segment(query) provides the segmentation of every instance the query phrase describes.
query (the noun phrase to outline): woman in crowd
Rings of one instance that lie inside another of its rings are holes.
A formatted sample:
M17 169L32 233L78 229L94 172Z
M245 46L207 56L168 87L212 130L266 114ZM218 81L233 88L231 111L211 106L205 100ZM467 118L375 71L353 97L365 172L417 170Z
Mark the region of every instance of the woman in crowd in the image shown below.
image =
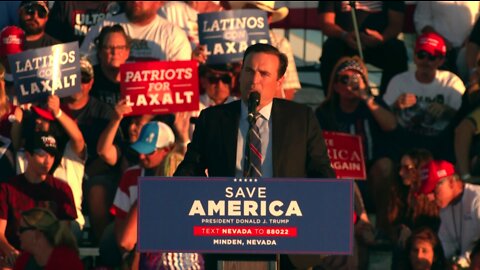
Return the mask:
M389 203L389 220L394 229L394 240L400 241L401 246L404 246L405 241L410 234L410 230L420 227L426 226L430 227L433 231L437 231L439 224L439 209L434 202L430 202L426 196L418 193L421 182L420 177L420 167L429 161L433 158L431 153L427 150L423 149L413 149L408 151L402 156L399 171L399 175L401 179L401 183L398 182L393 186L391 200Z
M436 233L440 224L439 209L435 202L428 199L427 196L418 192L421 184L421 173L420 168L434 158L428 150L422 149L411 149L404 154L401 159L399 171L401 182L397 182L392 188L391 193L391 199L389 203L389 214L388 218L392 228L392 239L396 244L393 253L393 269L402 269L397 267L398 262L402 260L401 255L406 251L406 241L411 235L413 230L419 228L426 227Z
M368 71L359 56L341 58L334 67L328 88L328 94L325 100L316 111L316 115L323 130L347 133L361 136L368 173L367 181L368 191L363 182L358 184L365 200L368 213L376 208L376 227L382 231L378 235L385 235L388 230L387 209L389 190L393 176L393 161L388 158L389 154L385 151L390 148L386 145L385 135L396 128L397 123L395 117L388 109L381 99L376 99L371 95L368 83Z
M14 270L43 269L48 270L61 269L82 270L83 266L78 254L78 250L75 238L66 224L59 221L52 212L44 208L33 208L23 212L18 233L20 238L22 252L16 261Z
M368 176L368 193L373 194L373 200L377 209L377 228L385 228L386 223L381 219L386 216L386 208L382 209L387 200L386 193L393 170L393 162L382 154L380 145L383 133L395 129L396 121L393 115L386 108L381 106L381 100L377 101L371 96L368 84L368 72L360 57L342 57L335 66L328 88L328 94L325 100L316 111L316 115L323 130L347 133L361 136L363 147L365 151L365 161L369 169ZM371 236L365 238L361 235L371 235L371 229L364 230L361 222L356 227L357 232L359 228L363 233L357 234L364 244L370 245L374 242ZM369 196L365 197L366 189L364 183L359 184L360 190L366 201L368 212L372 208ZM365 254L360 254L366 250L360 246L359 266L363 267L366 263L365 258L369 257ZM364 224L370 224L367 218Z

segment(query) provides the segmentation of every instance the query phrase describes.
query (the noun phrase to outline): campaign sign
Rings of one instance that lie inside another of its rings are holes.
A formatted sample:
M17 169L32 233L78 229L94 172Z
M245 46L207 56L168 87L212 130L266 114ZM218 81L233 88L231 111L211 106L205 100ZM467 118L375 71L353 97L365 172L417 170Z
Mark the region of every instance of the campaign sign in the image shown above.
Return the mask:
M332 168L333 168L336 174L337 178L346 179L366 179L366 175L365 160L363 150L363 145L360 136L344 133L323 131L323 135L326 143L328 155L330 159Z
M46 97L54 94L60 97L64 97L69 96L81 90L80 78L79 51L78 42L72 42L29 50L16 54L8 55L8 59L14 80L14 85L18 101L22 104L44 99Z
M205 13L198 14L198 23L200 44L206 45L208 58L207 59L207 64L224 64L234 62L240 62L246 49L251 45L258 43L263 43L270 44L269 27L267 19L266 12L258 9L246 9L244 10L232 10L219 12Z
M211 253L259 253L270 254L277 253L300 254L351 254L353 246L353 181L332 179L292 179L284 178L268 179L224 178L143 177L139 178L139 216L138 247L141 252L188 252Z
M162 114L186 111L196 111L199 107L199 95L198 66L197 62L193 60L187 61L164 61L146 62L128 63L120 66L121 85L120 86L122 99L126 99L127 104L131 106L133 111L130 115L153 114Z

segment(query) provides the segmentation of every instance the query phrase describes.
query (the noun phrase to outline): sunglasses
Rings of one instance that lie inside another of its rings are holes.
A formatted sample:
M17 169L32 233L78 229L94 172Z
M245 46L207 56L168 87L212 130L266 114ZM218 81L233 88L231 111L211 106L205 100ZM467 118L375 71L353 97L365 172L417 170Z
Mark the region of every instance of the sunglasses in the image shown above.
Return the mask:
M32 226L28 226L26 227L19 227L18 230L19 234L23 234L21 233L31 230L36 230L38 229Z
M221 81L226 84L230 84L232 80L230 76L231 75L226 74L222 74L224 75L218 76L212 75L207 77L208 81L213 84L215 84Z
M340 83L344 85L349 86L354 90L358 90L360 87L361 75L357 73L350 75L341 75L337 76L336 81L338 83Z
M27 15L34 16L35 12L37 13L38 17L43 19L47 17L47 12L44 7L40 6L36 4L31 4L24 7L25 12Z
M429 61L434 61L440 58L441 58L441 56L437 56L427 53L429 52L424 51L420 51L416 53L416 57L421 60L425 60L423 59L428 58Z

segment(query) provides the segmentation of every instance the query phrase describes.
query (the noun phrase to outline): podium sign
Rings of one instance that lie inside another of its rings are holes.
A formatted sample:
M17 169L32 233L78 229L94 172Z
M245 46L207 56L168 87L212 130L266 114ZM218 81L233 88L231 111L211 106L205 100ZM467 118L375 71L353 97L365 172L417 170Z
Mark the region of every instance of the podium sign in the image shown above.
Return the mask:
M201 178L191 178L141 177L139 181L139 226L138 247L140 251L219 253L262 253L267 254L278 253L301 254L351 254L353 245L353 182L348 180L324 179L289 179Z

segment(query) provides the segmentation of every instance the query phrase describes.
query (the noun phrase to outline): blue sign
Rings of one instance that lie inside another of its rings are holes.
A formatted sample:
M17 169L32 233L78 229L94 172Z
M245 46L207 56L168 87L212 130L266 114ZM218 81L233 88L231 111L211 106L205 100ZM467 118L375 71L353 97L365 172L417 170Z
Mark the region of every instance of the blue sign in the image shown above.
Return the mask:
M210 178L194 178L140 177L139 182L139 216L138 247L141 252L188 252L211 253L251 253L326 254L352 254L353 242L353 182L349 180L323 179L286 179L282 178L270 179Z
M207 64L224 64L234 62L240 62L246 49L251 45L258 43L265 43L270 44L269 27L267 19L266 12L258 9L247 9L243 10L233 10L218 12L198 14L198 23L200 44L207 46Z
M8 55L8 59L14 80L14 85L19 103L26 103L40 100L50 95L54 94L61 97L69 96L81 90L80 80L79 51L78 42L72 42L70 43L62 44L36 49L28 50L18 54Z

